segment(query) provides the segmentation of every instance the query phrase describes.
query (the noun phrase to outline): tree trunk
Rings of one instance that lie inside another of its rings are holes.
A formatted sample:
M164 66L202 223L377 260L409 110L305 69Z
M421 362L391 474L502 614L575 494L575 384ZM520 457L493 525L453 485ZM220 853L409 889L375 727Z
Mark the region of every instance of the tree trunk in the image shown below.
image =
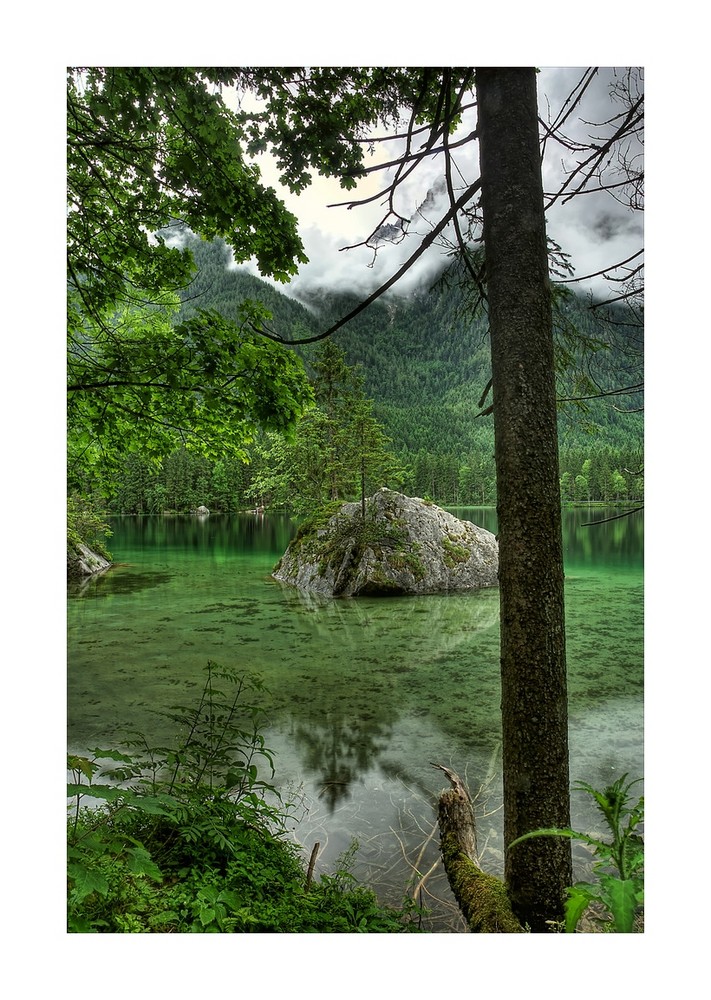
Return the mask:
M438 817L443 864L453 893L471 931L477 933L519 933L523 931L521 924L513 914L504 883L479 868L477 852L475 822L471 798L464 784L458 775L442 765L433 764L446 774L451 786L440 795Z
M569 826L569 781L561 513L551 306L538 133L535 69L529 68L485 68L476 70L487 290L491 341L498 511L505 844L538 827ZM571 848L568 839L543 837L532 840L506 853L505 880L515 914L535 932L545 931L563 915L564 888L572 882Z

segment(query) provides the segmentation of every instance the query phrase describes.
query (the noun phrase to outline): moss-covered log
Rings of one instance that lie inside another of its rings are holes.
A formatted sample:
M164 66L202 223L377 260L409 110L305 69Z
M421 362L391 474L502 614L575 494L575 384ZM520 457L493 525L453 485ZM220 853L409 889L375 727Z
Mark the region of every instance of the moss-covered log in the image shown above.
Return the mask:
M443 862L451 889L471 931L477 933L522 933L523 928L511 909L505 886L501 880L481 870L478 863L475 820L471 798L463 782L456 773L440 765L434 764L447 775L452 787L442 792L439 801L438 817Z

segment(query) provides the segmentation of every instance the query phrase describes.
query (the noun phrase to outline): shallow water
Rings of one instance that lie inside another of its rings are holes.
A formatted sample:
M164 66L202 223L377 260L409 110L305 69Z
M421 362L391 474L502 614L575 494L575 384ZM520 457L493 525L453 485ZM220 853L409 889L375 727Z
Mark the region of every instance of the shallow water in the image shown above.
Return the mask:
M262 674L270 693L266 742L276 753L276 783L295 805L294 833L308 855L315 840L321 844L317 870L330 871L355 836L359 844L354 872L374 884L382 898L398 902L406 891L416 891L427 872L420 898L430 911L425 926L438 931L462 929L438 861L435 802L446 781L431 763L441 763L465 775L477 799L478 834L490 870L501 869L501 798L497 589L462 595L332 601L303 595L270 579L270 572L295 530L295 523L283 516L211 516L207 518L116 518L110 545L118 564L103 576L71 590L68 603L68 737L71 751L120 744L129 731L142 731L155 743L170 735L170 724L155 712L173 705L190 705L201 688L207 660ZM565 512L566 604L570 702L571 776L601 786L624 772L643 775L643 530L640 514L592 527L581 524L612 512L579 509ZM593 833L597 820L585 796L573 794L574 823ZM495 531L495 510L470 507L453 513ZM579 851L575 859L582 873L587 856Z

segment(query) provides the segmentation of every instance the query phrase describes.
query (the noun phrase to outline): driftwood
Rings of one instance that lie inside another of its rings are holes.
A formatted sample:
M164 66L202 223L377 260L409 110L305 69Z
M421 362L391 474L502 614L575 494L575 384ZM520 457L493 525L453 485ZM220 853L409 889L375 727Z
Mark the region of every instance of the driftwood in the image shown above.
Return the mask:
M314 846L311 853L306 876L305 887L308 892L312 882L315 864L320 847L320 842L315 842Z
M442 858L450 887L471 931L477 933L522 933L524 929L512 911L505 886L501 880L481 870L478 857L475 820L471 797L462 779L454 772L439 764L431 765L443 771L452 786L440 794L438 814Z

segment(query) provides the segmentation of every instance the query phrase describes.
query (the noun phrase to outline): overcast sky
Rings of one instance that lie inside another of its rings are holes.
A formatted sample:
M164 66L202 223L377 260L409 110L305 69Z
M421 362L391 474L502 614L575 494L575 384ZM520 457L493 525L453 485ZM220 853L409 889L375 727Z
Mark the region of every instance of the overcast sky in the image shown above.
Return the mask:
M279 189L289 209L297 216L309 261L292 282L293 291L317 284L368 292L383 282L410 256L430 227L438 221L446 203L441 193L443 160L441 156L423 163L403 186L397 200L398 211L413 220L408 237L397 244L383 244L374 260L370 248L341 249L366 239L384 217L383 200L351 210L331 205L377 193L384 188L388 174L378 171L362 181L356 192L344 192L335 180L319 178L299 197L279 186L278 174L267 156L259 161L265 181ZM608 194L586 194L552 208L548 216L548 233L571 256L576 276L582 277L624 259L642 248L643 236L642 214L621 205ZM587 93L579 115L565 127L567 133L600 135L600 129L592 129L579 121L604 122L622 109L610 100L609 85L614 71L604 67ZM538 78L540 115L545 120L555 115L581 77L584 67L542 68ZM576 162L558 143L550 143L544 163L544 187L547 192L557 190L562 174L562 159L566 156L568 169ZM398 288L406 292L415 284L420 284L443 262L444 247L434 245ZM462 183L472 183L479 175L477 146L471 142L456 157ZM586 291L589 287L604 298L610 286L601 278L572 286ZM458 134L466 134L476 125L474 110L464 120ZM393 156L393 143L379 149L371 163ZM416 213L429 193L428 207L419 217Z

